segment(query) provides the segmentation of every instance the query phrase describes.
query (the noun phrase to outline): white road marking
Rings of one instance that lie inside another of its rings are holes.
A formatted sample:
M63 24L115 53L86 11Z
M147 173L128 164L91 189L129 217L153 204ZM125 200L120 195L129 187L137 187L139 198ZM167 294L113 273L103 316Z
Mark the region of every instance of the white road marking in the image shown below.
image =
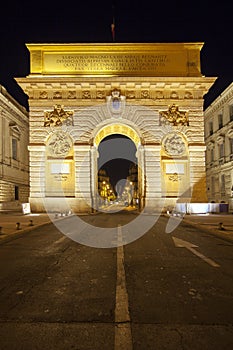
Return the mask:
M118 237L117 258L117 273L116 294L115 317L115 350L133 350L132 343L132 338L130 320L129 310L128 297L126 286L126 282L124 264L124 252L122 242L122 232L121 227L122 226L118 225L118 231L117 229Z
M55 252L56 252L59 247L57 245L61 243L67 238L66 236L62 236L62 237L55 241L50 245L44 249L43 253L46 254L51 254Z
M63 242L63 241L68 237L64 236L62 237L53 243L55 244L59 244Z
M220 265L216 263L216 262L199 252L195 249L193 249L198 247L198 246L186 241L180 239L175 237L172 237L175 245L177 247L183 247L187 249L200 258L213 267L220 267Z

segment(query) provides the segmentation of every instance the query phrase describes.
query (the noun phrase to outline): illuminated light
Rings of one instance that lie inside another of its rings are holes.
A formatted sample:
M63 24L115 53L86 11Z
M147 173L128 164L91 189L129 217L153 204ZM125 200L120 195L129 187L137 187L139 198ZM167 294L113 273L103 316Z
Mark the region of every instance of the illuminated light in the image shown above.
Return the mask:
M119 134L129 137L135 144L137 148L140 144L140 138L136 132L130 127L125 125L119 124L112 124L104 127L98 132L94 139L94 143L96 147L97 147L104 138L110 135Z
M180 213L197 214L207 214L209 211L209 203L177 203L176 202L175 211Z

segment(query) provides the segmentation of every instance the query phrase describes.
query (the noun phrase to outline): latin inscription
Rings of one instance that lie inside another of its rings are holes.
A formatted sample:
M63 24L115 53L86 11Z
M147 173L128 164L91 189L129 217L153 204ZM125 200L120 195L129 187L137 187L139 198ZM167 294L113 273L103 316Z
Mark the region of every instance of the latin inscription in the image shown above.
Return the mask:
M168 61L167 55L143 55L139 56L125 55L79 55L64 55L60 60L59 57L56 61L57 64L61 65L65 68L76 70L84 70L88 69L93 70L131 70L131 71L140 69L139 67L142 69L153 70L157 67L164 67Z
M121 73L126 74L131 72L137 74L146 74L162 72L178 72L185 71L187 67L186 60L186 56L177 52L166 54L161 53L149 54L134 54L136 55L128 54L64 54L44 53L44 72L73 72L77 74L102 74ZM177 66L177 60L179 63Z

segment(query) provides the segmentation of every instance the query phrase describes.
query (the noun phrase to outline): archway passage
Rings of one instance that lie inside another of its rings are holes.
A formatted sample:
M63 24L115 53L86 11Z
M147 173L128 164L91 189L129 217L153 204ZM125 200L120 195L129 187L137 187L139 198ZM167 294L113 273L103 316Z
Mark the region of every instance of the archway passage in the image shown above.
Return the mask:
M98 191L100 198L101 205L107 205L115 203L133 208L137 207L138 201L138 172L137 157L136 155L137 149L134 142L127 136L120 134L114 134L108 136L101 140L98 149L99 156L98 161Z

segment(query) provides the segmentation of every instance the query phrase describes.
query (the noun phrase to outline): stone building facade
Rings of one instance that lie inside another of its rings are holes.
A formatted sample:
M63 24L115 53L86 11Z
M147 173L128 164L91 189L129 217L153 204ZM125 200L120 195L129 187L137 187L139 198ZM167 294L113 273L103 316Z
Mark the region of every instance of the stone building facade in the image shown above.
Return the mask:
M29 115L25 108L20 105L6 90L3 86L0 86L0 136L1 140L0 145L0 210L8 210L21 209L21 203L28 202L29 194L29 156L27 146L28 148L29 136Z
M227 203L231 212L233 209L233 83L231 83L212 103L205 111L205 137L207 149L206 154L206 165L207 187L207 194L209 202L221 203Z
M140 210L159 211L175 205L177 201L186 201L201 202L206 201L204 121L203 110L203 98L216 79L204 77L201 72L200 61L200 53L203 43L130 44L115 44L27 44L31 63L30 74L24 78L17 78L18 83L29 97L30 116L29 121L30 183L30 202L33 211L62 210L67 207L76 212L89 212L98 209L98 149L100 142L110 135L122 134L135 143L138 171L137 187Z

